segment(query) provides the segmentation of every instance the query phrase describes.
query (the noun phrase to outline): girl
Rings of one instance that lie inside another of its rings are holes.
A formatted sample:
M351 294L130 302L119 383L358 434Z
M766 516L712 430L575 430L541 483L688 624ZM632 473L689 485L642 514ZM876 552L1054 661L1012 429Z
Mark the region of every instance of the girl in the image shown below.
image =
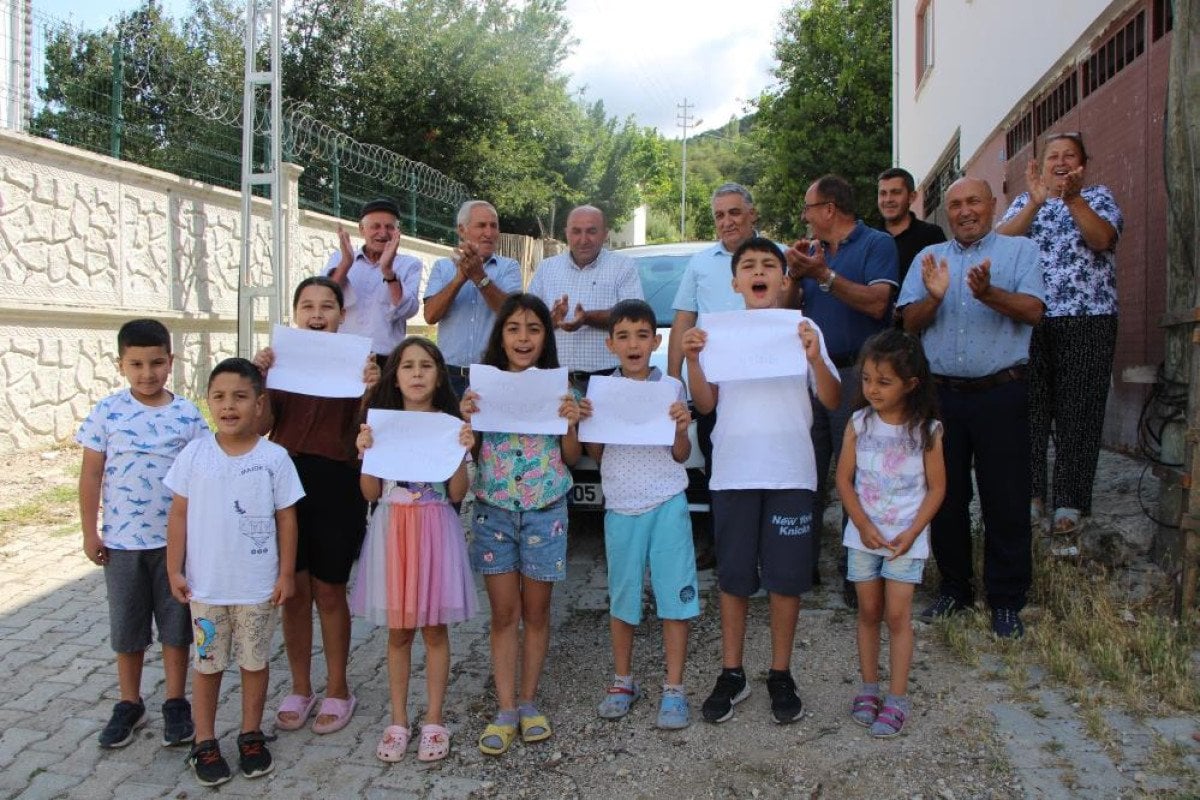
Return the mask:
M851 717L869 729L872 736L884 738L900 734L910 709L906 692L913 647L911 609L914 587L920 583L928 548L928 527L945 494L946 481L935 391L927 361L919 339L897 330L886 330L866 340L859 356L862 396L847 428L837 467L837 487L849 520L843 538L848 551L848 579L855 583L859 607L857 637L863 684L852 702ZM881 625L885 612L890 634L890 688L885 698L879 695L878 661Z
M283 605L282 624L292 683L291 691L279 705L276 715L276 729L293 731L304 726L318 701L311 682L313 603L319 615L327 675L326 689L311 730L324 735L344 728L357 705L346 678L350 641L350 614L345 593L353 561L357 559L365 530L366 506L359 489L359 467L354 448L361 398L322 398L271 389L265 413L260 418L259 432L289 450L306 494L297 505L298 539L294 595ZM335 334L345 317L342 287L325 277L309 277L296 286L293 302L293 323L296 327ZM268 346L252 359L265 376L273 364L274 354ZM378 379L379 368L370 357L364 368L364 382L369 386Z
M442 707L449 676L450 655L447 623L465 621L475 612L475 590L466 552L464 535L458 516L449 503L461 501L467 490L468 478L465 459L446 483L395 483L364 474L360 482L363 496L370 502L380 501L372 517L350 603L354 613L388 629L388 669L393 723L387 726L377 748L377 758L389 763L401 760L411 737L407 709L412 644L416 628L420 628L425 647L428 705L418 747L418 760L437 761L449 755L450 733L442 724ZM437 412L459 416L444 359L435 344L419 337L406 337L386 360L380 380L364 401L367 408ZM364 423L356 440L360 455L373 444L372 430ZM465 423L459 438L464 447L471 448L475 438Z
M566 466L574 464L582 451L576 428L581 417L590 414L590 404L565 393L558 413L568 421L568 432L562 436L488 432L482 435L473 491L476 498L471 553L473 566L484 575L491 609L490 634L494 677L500 709L478 740L482 753L499 756L508 750L519 729L525 744L546 740L552 733L549 721L533 703L549 643L549 613L553 584L565 577L567 518L566 496L573 482ZM550 313L543 301L531 294L510 294L500 308L482 361L486 364L515 373L530 368L558 368L558 360ZM468 389L460 405L466 420L489 400ZM517 695L519 624L524 626L524 648L520 666L521 694Z

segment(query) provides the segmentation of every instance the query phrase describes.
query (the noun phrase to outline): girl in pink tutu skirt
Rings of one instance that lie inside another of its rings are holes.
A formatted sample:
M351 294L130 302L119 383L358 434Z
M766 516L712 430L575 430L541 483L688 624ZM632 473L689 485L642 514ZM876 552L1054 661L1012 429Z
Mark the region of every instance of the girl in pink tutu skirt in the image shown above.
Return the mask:
M443 724L442 707L449 676L450 656L447 624L467 620L476 610L475 589L460 521L451 503L460 502L469 487L465 460L446 483L399 483L362 474L361 487L366 500L379 503L371 517L350 602L352 613L389 628L388 667L392 718L377 747L377 757L389 763L402 759L411 736L407 707L412 645L416 629L420 629L426 652L427 711L419 733L418 760L437 761L449 754L450 733ZM419 337L407 337L388 358L379 381L366 397L365 407L396 410L442 412L460 416L442 354L432 342ZM360 455L373 444L371 428L363 424L356 442ZM469 451L475 439L468 425L463 426L459 440Z

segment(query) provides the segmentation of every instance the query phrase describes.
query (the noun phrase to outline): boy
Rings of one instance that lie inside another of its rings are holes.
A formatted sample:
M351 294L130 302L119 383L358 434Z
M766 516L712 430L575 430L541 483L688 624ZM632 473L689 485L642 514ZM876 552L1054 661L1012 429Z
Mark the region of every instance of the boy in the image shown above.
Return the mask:
M278 607L293 594L297 532L294 505L304 494L295 468L286 450L256 433L265 402L263 379L257 367L246 359L232 358L220 362L210 375L206 400L217 429L215 436L197 440L184 449L163 482L175 493L168 524L167 567L172 593L182 603L190 603L196 638L192 696L196 711L196 740L188 760L202 786L217 786L232 777L215 736L216 705L223 673L234 641L237 645L242 691L242 725L237 740L240 770L249 779L269 773L274 767L260 726L267 692L269 650Z
M672 446L606 445L588 444L588 453L599 463L606 502L605 538L610 596L610 625L615 671L613 682L598 709L600 717L619 720L642 694L633 678L631 665L634 630L641 620L643 579L649 564L658 615L662 620L667 674L656 725L664 729L681 729L689 726L689 707L682 689L690 619L700 614L690 518L684 491L688 481L684 465L692 450L687 431L691 416L684 401L683 385L650 365L650 356L660 343L653 308L640 299L620 300L611 311L606 346L621 362L613 375L639 381L661 381L671 383L676 399L668 411L676 427Z
M82 424L76 439L84 448L78 489L85 556L104 569L110 616L111 643L116 655L120 699L98 738L101 748L117 748L127 746L148 719L140 688L145 652L152 641L151 620L155 622L162 647L166 699L162 706L163 746L185 745L193 740L191 709L185 697L188 650L192 640L189 611L172 598L166 570L167 517L172 496L161 483L173 461L189 441L209 431L195 404L164 389L173 365L170 334L159 321L142 318L125 323L118 332L118 369L130 387L100 401ZM102 499L104 520L98 526Z
M797 328L808 361L807 382L799 376L722 383L718 388L708 382L698 359L706 341L706 332L696 327L686 332L682 342L693 400L700 414L719 408L713 436L713 470L710 481L720 597L723 670L701 711L705 720L716 724L732 718L733 706L750 695L742 660L749 597L761 587L768 591L772 657L767 683L774 720L782 725L799 719L803 711L789 667L801 596L811 585L811 536L816 535L812 509L817 479L810 429L813 420L809 388L826 408L836 408L841 394L836 369L827 355L819 329L806 318ZM770 240L754 237L742 244L732 256L733 289L743 297L747 310L782 307L789 284L782 251Z

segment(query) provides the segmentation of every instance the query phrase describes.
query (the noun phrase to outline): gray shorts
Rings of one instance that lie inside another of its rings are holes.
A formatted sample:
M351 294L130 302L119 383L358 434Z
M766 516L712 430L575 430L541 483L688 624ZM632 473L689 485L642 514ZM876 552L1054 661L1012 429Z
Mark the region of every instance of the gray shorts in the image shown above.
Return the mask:
M816 493L810 490L792 489L752 490L713 490L711 501L716 552L718 585L721 591L734 596L749 597L761 587L772 593L787 596L799 596L811 588L812 571L813 503Z
M166 645L188 647L193 640L189 607L177 601L171 594L166 567L166 547L143 550L108 550L108 562L104 568L109 608L111 644L114 652L131 653L145 651L153 641L151 625L152 618L157 628L159 641Z

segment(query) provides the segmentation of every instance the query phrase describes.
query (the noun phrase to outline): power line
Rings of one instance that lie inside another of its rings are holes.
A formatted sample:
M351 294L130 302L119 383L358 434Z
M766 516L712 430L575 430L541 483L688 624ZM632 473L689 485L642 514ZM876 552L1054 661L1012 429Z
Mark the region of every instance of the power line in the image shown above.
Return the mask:
M678 127L683 128L682 147L681 189L680 232L681 241L686 240L686 187L688 130L699 126L703 120L694 121L690 111L695 105L689 104L686 96L682 104L676 104L680 111L677 115Z

